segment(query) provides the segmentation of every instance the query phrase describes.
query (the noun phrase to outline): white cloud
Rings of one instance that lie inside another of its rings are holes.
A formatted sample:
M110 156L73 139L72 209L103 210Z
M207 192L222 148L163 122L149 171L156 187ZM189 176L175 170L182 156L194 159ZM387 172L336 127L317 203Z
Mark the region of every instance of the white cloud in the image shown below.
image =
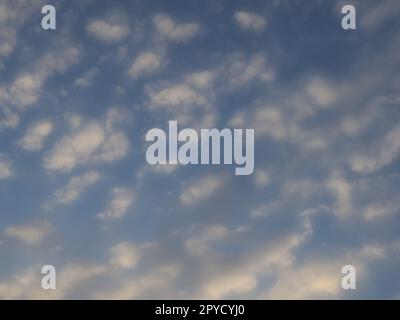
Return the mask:
M179 164L160 163L153 166L152 164L151 168L154 172L167 175L173 173L179 166Z
M317 106L325 108L331 106L337 99L337 95L334 90L332 86L325 80L321 78L315 78L311 80L306 89L309 95L312 100Z
M127 268L129 269L135 267L139 260L140 256L140 249L135 245L128 242L124 241L119 243L115 246L111 248L111 256L112 256L110 261L111 265L121 268Z
M154 15L153 22L158 33L163 37L169 40L177 42L183 42L188 40L194 37L199 31L199 26L194 23L177 23L172 20L169 16L161 14Z
M274 80L275 76L275 72L272 65L268 64L265 55L260 53L254 54L248 57L240 53L231 55L223 65L219 75L224 79L228 88L233 89L243 86L253 80L258 80L266 82L270 82Z
M214 225L208 227L200 234L185 241L185 246L189 253L193 255L201 256L210 252L209 245L219 240L225 239L229 235L229 231L226 227L219 225Z
M134 61L129 70L129 75L135 79L143 75L151 74L160 69L162 65L162 58L160 54L153 52L143 52L136 57Z
M18 42L18 37L19 31L25 24L31 16L40 10L40 1L35 0L27 2L23 1L3 0L0 4L0 69L2 65L2 58L8 57L15 49Z
M129 149L129 140L125 133L118 130L116 126L121 120L119 116L124 113L119 113L118 109L111 108L108 113L103 125L95 121L84 123L80 117L75 117L74 124L71 129L71 132L58 140L55 144L50 152L46 156L44 160L44 165L47 170L64 171L68 171L81 164L96 161L109 163L123 158L127 153ZM71 117L66 120L71 122Z
M41 150L44 142L47 136L52 132L53 128L53 123L48 120L43 120L31 126L27 131L23 138L20 139L18 143L20 147L24 149L24 150L33 151Z
M261 188L262 187L264 187L268 185L270 179L269 178L268 172L264 170L256 170L254 177L254 181L256 185L257 186Z
M67 113L64 117L66 121L71 129L78 129L81 125L83 120L82 117L77 114L73 114Z
M385 259L388 250L397 250L391 245L379 245L363 244L361 248L351 249L345 249L338 254L334 255L329 255L315 258L297 266L291 265L287 268L282 268L277 274L277 281L273 287L264 294L259 297L263 299L335 299L339 298L343 292L340 284L343 276L340 272L343 266L349 262L356 267L357 273L357 281L363 281L363 279L369 277L368 270L368 266L371 261Z
M0 110L1 117L0 124L0 129L4 129L13 128L17 127L20 121L20 119L19 115L15 112L11 111L10 109L3 106ZM1 97L0 99L1 101Z
M118 128L118 126L125 123L129 123L133 120L133 116L128 110L121 108L113 106L108 111L106 115L106 131L111 132Z
M280 270L292 265L294 258L292 251L304 242L309 231L307 229L305 233L296 233L287 235L274 243L258 250L254 251L239 261L234 265L229 267L223 264L217 270L203 279L199 285L199 297L205 299L222 299L231 294L245 294L256 288L258 284L258 275L276 274ZM207 264L208 262L205 255L203 258Z
M281 111L278 107L271 105L264 105L259 107L258 107L252 111L246 113L242 112L235 115L228 122L230 126L237 128L254 128L256 136L268 136L272 138L277 140L281 140L287 138L290 134L289 130L289 126L286 122Z
M38 222L33 224L21 225L17 225L11 226L5 229L5 235L16 239L26 244L31 245L36 245L40 244L43 240L53 232L53 227L47 222Z
M279 140L284 138L288 135L287 128L280 110L274 106L265 106L257 109L252 117L253 126L257 135L267 135Z
M227 93L249 83L254 80L270 82L274 79L274 72L263 54L256 54L249 56L240 53L229 55L222 63L214 68L192 72L185 75L177 80L158 82L150 84L145 87L148 100L148 108L152 110L162 110L168 113L182 124L194 128L205 128L214 126L217 119L217 114L212 107L215 102L218 95Z
M223 178L214 176L205 176L194 182L190 186L185 187L180 196L180 200L183 205L188 206L193 205L208 198L213 195L223 186L225 182Z
M97 149L98 150L105 140L105 132L98 123L92 122L84 126L78 131L63 137L55 143L55 145L49 155L46 156L44 162L46 169L51 170L67 171L72 169L80 162L86 163Z
M360 25L364 28L368 30L375 30L382 26L386 22L391 20L389 19L396 19L400 12L400 5L398 2L389 0L384 0L382 1L369 3L363 10L364 14L360 17Z
M114 188L112 192L112 198L105 211L98 214L97 217L102 220L115 220L123 218L127 214L128 210L132 207L135 202L135 194L132 189L124 188Z
M67 204L71 204L83 194L87 189L95 184L100 178L100 174L95 171L90 171L80 176L72 177L64 188L55 192L54 195L54 200L56 203Z
M42 87L47 79L54 74L63 72L72 65L78 63L80 56L80 50L67 43L62 43L59 47L44 54L36 61L32 63L32 70L29 72L21 73L10 85L6 86L0 87L0 102L15 106L20 112L37 103L42 92Z
M129 32L129 28L126 24L118 23L111 23L101 20L91 20L86 27L86 31L92 36L101 41L108 43L113 43L118 42L128 36Z
M199 89L204 89L208 88L212 84L216 77L216 73L212 71L208 70L204 70L206 71L201 71L192 73L187 76L186 78L186 82L194 87L198 88Z
M96 292L93 297L96 299L129 300L134 299L139 299L143 297L154 297L154 296L166 299L172 297L171 289L174 281L179 275L179 267L175 264L162 264L150 269L150 271L143 274L139 277L131 277L124 280L117 288L112 291L108 288L103 292Z
M263 31L266 26L267 23L265 18L260 15L243 11L239 11L234 14L234 19L237 25L242 29L257 32Z
M328 180L327 185L328 189L332 192L336 199L336 204L335 213L340 217L345 216L351 213L352 205L352 187L350 183L341 176L337 174L335 174Z
M385 257L386 255L387 248L385 246L381 246L369 244L365 244L362 247L361 251L360 249L360 255L365 258L370 260L381 259Z
M398 156L400 152L400 127L395 127L389 131L383 139L378 143L378 147L375 147L375 151L370 153L374 155L364 155L358 154L351 157L350 162L352 170L356 172L363 173L367 174L373 172L382 168L388 165L394 161Z
M325 298L334 298L341 292L340 281L341 281L340 266L332 263L319 263L315 262L300 267L296 269L283 269L278 278L278 280L274 286L264 295L260 298L267 299L302 299Z
M129 149L129 142L127 137L124 133L120 132L114 132L109 135L107 139L101 148L100 153L94 158L101 161L108 162L113 162L122 158L126 155Z
M387 217L392 216L397 212L398 208L398 201L395 200L394 202L390 204L386 203L385 204L379 203L372 203L367 206L363 212L363 217L369 222L373 222L381 220Z
M99 72L98 71L95 67L94 69L92 69L83 74L81 77L76 80L75 79L74 85L81 88L85 88L90 86L92 84L93 80Z
M209 128L215 125L217 116L215 110L211 108L215 97L215 86L212 84L216 75L213 71L208 70L204 70L187 74L180 78L174 81L160 82L150 84L145 87L148 99L147 104L149 109L152 111L166 112L170 118L177 120L180 124L191 127L195 129L204 128Z
M14 174L11 163L1 152L0 154L0 179L5 179L10 177L14 175Z
M150 108L160 107L165 108L182 107L199 106L207 104L207 99L200 94L194 89L187 85L183 84L178 84L167 87L161 90L153 89L155 88L148 87L148 94L150 98Z
M361 115L353 116L348 116L343 119L340 124L340 131L345 134L351 136L356 136L365 129L372 124L379 114L378 108L367 110Z

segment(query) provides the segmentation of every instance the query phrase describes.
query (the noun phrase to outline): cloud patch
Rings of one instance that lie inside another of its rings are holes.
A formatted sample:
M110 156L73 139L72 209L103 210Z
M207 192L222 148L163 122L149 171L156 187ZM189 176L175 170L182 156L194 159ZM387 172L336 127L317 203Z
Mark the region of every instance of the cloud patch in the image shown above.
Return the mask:
M33 125L29 128L24 136L19 140L18 145L23 149L27 151L37 151L42 149L44 142L46 138L53 130L53 123L48 120L43 120Z
M156 30L161 37L168 40L175 42L184 42L189 40L194 37L198 33L200 29L198 24L194 23L179 23L175 22L172 18L167 15L162 14L158 14L153 17L153 22Z
M99 20L93 20L88 23L86 27L86 30L88 34L101 41L107 43L115 43L120 41L128 36L129 32L129 28L126 24L118 23L113 23L97 19Z
M53 232L53 228L51 224L47 222L37 222L37 223L22 225L16 225L10 226L4 230L4 234L8 237L13 238L25 244L30 245L38 245Z
M115 187L112 191L111 199L105 211L97 214L97 217L101 220L118 220L123 218L127 214L129 209L132 207L135 202L135 194L133 190L126 188Z
M237 25L242 29L244 30L256 32L260 32L264 30L267 24L267 23L266 19L262 16L258 14L248 12L244 11L239 11L234 14L234 20Z

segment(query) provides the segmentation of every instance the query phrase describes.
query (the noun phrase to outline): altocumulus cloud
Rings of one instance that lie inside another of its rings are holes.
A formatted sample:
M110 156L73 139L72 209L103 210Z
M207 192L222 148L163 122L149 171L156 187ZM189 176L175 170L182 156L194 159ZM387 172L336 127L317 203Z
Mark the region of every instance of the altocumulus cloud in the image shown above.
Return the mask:
M43 1L4 1L0 4L0 136L1 226L0 298L52 299L109 298L115 299L194 298L284 298L297 299L350 297L340 287L340 267L350 263L357 267L358 290L351 293L351 297L393 298L399 296L399 284L391 270L398 269L399 153L399 31L396 22L400 5L391 0L374 1L368 0L357 3L358 30L349 37L340 29L340 3L319 1L312 9L301 2L261 1L224 4L180 7L173 0L167 7L156 2L149 6L127 1L82 3L68 0L56 14L63 16L57 27L57 38L39 31L36 17ZM166 128L166 119L177 120L180 128L254 128L256 136L256 164L253 177L234 178L222 167L171 165L148 166L145 160L144 134L153 127ZM57 267L57 291L42 291L40 267L50 259ZM331 16L314 28L303 21L312 21L320 10ZM299 34L314 40L317 46L306 45Z
M48 135L52 132L53 128L53 123L47 120L43 120L33 125L29 128L24 136L19 141L19 146L25 150L30 151L36 151L42 149L44 141Z
M7 159L7 157L0 153L0 179L5 179L10 177L14 175L14 172L12 168L12 165L9 159Z
M52 149L44 159L44 165L47 170L54 171L68 171L81 164L92 162L104 162L109 163L123 158L127 153L129 149L129 140L125 133L111 125L115 119L117 111L111 108L106 117L105 123L101 124L96 121L89 121L81 122L79 115L75 119L72 125L71 132L62 137L56 142Z
M126 215L128 211L133 205L135 201L135 194L133 190L127 188L116 187L112 191L111 199L106 210L103 212L97 214L97 217L102 220L118 220L122 218Z
M267 24L267 23L266 19L262 16L258 14L244 11L239 11L234 14L234 19L238 26L243 29L246 30L257 32L259 32L263 31Z
M15 225L7 227L4 232L6 236L17 239L17 240L29 245L38 245L48 236L54 231L54 229L51 224L45 221L38 221L40 222L35 222L31 224Z

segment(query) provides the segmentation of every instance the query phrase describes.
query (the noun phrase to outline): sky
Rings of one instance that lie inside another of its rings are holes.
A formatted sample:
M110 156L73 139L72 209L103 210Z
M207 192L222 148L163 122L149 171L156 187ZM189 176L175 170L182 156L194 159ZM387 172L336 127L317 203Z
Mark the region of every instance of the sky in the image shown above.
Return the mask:
M164 1L100 1L0 0L0 299L400 299L400 196L400 53L400 4L397 0L368 1L311 1L283 0L261 1L178 0ZM149 165L146 161L146 132L155 127L167 131L169 120L177 120L179 128L255 129L255 167L252 176L235 176L233 165ZM41 29L41 7L46 4L53 4L58 12L56 30ZM357 30L343 30L341 9L346 3L356 6ZM57 290L43 290L41 268L52 264L57 270ZM343 290L341 268L347 264L356 267L357 290Z

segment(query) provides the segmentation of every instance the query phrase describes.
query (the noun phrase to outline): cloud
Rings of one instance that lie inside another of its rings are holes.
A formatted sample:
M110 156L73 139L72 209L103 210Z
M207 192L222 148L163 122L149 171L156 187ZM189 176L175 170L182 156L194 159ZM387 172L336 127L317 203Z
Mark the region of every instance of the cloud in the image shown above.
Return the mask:
M55 143L55 145L49 155L46 156L44 162L46 169L51 170L68 171L75 167L79 162L86 163L91 157L100 147L105 141L105 132L99 124L94 121L83 126L80 130L63 137Z
M129 149L129 141L125 133L119 131L116 127L116 111L109 111L106 118L104 126L96 121L91 121L84 123L80 120L72 129L70 133L57 140L50 152L46 156L44 160L44 165L47 170L54 171L69 171L78 165L84 164L90 162L104 162L109 163L123 158L127 153Z
M384 246L375 245L369 244L364 244L361 249L359 254L364 258L371 260L380 259L386 258L385 257L387 252L387 248Z
M234 14L234 19L236 23L241 29L250 31L259 32L263 31L265 28L267 23L265 18L260 15L243 11L239 11Z
M205 176L194 182L188 186L184 188L184 189L180 195L180 200L182 204L186 206L190 206L198 203L205 200L216 193L224 184L226 182L221 177L211 176Z
M111 23L101 20L92 20L87 24L86 29L87 33L92 36L101 41L107 43L115 43L120 41L129 35L129 28L126 24L120 23Z
M80 176L76 176L71 178L68 183L65 187L59 190L54 193L54 203L65 204L71 204L76 201L80 197L81 197L86 190L90 187L94 185L100 178L100 174L95 171L90 171Z
M190 254L198 256L201 256L205 254L210 253L209 245L219 240L225 239L229 233L229 230L225 227L221 225L214 225L206 228L201 234L186 240L185 247Z
M160 54L153 52L143 52L136 57L133 63L129 69L129 75L135 79L143 75L148 75L153 73L157 71L161 68L162 64L162 58Z
M123 158L127 153L129 149L129 142L127 137L125 133L119 132L112 132L108 137L102 147L99 154L94 158L97 160L106 162L110 163Z
M0 155L0 179L6 179L14 175L14 174L11 163L1 152Z
M48 120L43 120L33 125L29 128L24 136L18 142L19 146L23 149L29 151L37 151L42 149L44 141L48 135L52 132L53 128L53 123Z
M254 80L258 80L264 82L270 82L274 80L275 76L275 72L273 66L269 64L265 55L261 53L258 53L247 56L241 53L237 53L229 56L222 66L220 74L226 83L225 85L232 90L243 86Z
M11 226L5 229L5 235L9 237L17 239L19 241L24 243L28 245L38 245L47 237L53 232L53 228L51 224L47 222L38 222L33 224L21 225L17 225Z
M215 71L205 70L204 71L200 71L192 73L186 76L186 81L187 83L195 88L200 89L205 89L210 87L215 79L216 75Z
M179 275L179 267L173 264L162 264L153 268L139 276L127 278L116 288L113 291L108 288L102 291L96 292L92 295L95 299L120 300L140 299L142 297L152 297L156 296L164 299L171 298L171 286Z
M209 85L212 80L206 71L201 71L190 73L177 80L164 82L158 82L146 85L145 89L147 97L147 105L150 111L164 112L178 121L182 125L190 126L193 128L208 128L214 125L216 118L215 110L212 110L211 106L213 102L215 94Z
M337 96L334 90L330 84L325 80L321 78L315 78L310 81L307 87L307 91L313 102L318 106L323 108L331 106L336 100Z
M389 251L394 251L397 249L392 244L384 245L373 245L365 242L361 247L353 248L347 248L338 253L314 257L304 263L297 265L291 265L287 268L283 268L278 271L276 284L258 298L264 299L294 299L298 300L305 299L337 299L341 297L343 292L340 284L343 276L341 272L342 267L350 262L355 266L357 273L357 282L364 282L366 278L370 277L368 267L372 261L376 261L383 260Z
M97 68L93 68L85 73L79 78L76 81L75 79L74 85L81 88L86 88L92 85L93 79L97 76L99 72Z
M389 131L381 141L379 141L378 146L370 153L373 155L367 155L357 154L351 157L350 162L351 167L353 171L366 174L371 173L380 169L388 165L394 161L398 156L400 152L400 127L395 127Z
M97 214L97 217L102 220L116 220L121 219L127 214L128 210L132 207L135 202L135 194L132 189L124 188L114 188L112 191L112 198L109 204L107 209L103 212Z
M352 188L351 184L340 175L339 174L335 174L328 180L327 185L328 188L336 198L336 206L335 211L338 217L342 217L346 216L351 213L352 205Z
M34 0L29 2L21 1L3 0L0 5L0 70L2 66L2 58L7 57L13 53L18 43L18 35L20 30L35 12L40 12L41 1Z
M233 294L236 295L245 295L257 287L259 283L258 278L260 275L276 274L277 271L292 265L294 258L292 251L301 245L308 236L310 231L307 229L303 232L295 233L286 235L264 247L253 251L246 256L242 257L233 265L228 266L224 264L219 265L219 268L212 273L206 275L206 278L201 280L198 289L198 297L205 299L222 299L228 297ZM203 259L209 264L211 263L203 255Z
M398 201L394 201L394 202L389 204L387 203L372 203L367 206L363 212L363 217L369 222L375 222L391 216L395 215L398 210L398 205L399 205Z
M281 299L292 300L321 298L336 298L341 291L340 282L341 281L340 266L333 263L324 263L313 261L313 262L300 267L301 268L284 269L279 276L278 280L274 286L269 290L267 294L260 296L264 299Z
M267 216L272 212L278 209L279 205L279 203L275 201L269 204L262 205L251 210L250 215L253 218L259 218Z
M270 180L269 176L267 171L263 170L256 170L254 177L254 181L256 185L257 186L261 188L267 186Z
M370 31L372 31L380 28L384 23L396 18L400 12L400 7L399 3L388 0L377 2L367 3L366 7L362 9L364 13L360 19L360 23L362 27Z
M107 267L107 277L112 278L112 284L105 287L98 288L92 292L93 298L98 299L138 299L146 297L167 297L171 298L171 290L173 283L177 278L180 273L180 264L167 262L160 260L156 263L152 263L140 272L135 272L137 264L142 263L142 260L153 259L151 252L155 253L160 249L157 244L150 243L146 243L138 245L127 241L122 241L110 249L111 258ZM121 277L121 271L123 272Z
M79 62L81 51L68 43L60 43L59 47L44 54L36 61L32 63L32 70L20 73L11 84L0 86L0 102L4 104L14 106L19 111L23 111L37 103L42 93L43 86L48 78L55 74L64 72L71 66Z
M130 123L133 119L133 115L126 109L114 106L111 106L107 112L105 121L106 123L106 131L111 132L117 130L119 125L126 123Z
M282 140L287 138L290 134L288 125L281 111L278 107L271 105L263 105L256 108L252 111L246 113L240 112L233 116L228 122L230 126L237 128L254 128L256 136L267 136L277 140Z
M135 267L139 260L140 256L140 249L135 245L126 241L123 241L111 248L111 254L112 256L110 261L111 265L121 268L127 268L129 269Z
M194 105L197 106L206 104L207 102L206 98L202 96L197 92L193 89L187 85L174 85L163 89L159 91L157 91L152 88L148 87L148 94L150 98L150 104L152 108L159 107L164 108L192 106Z
M200 28L197 24L193 23L177 23L168 16L163 14L158 14L153 17L153 22L157 31L163 38L176 42L184 42L194 37L198 33Z
M148 108L153 111L157 110L166 112L170 117L174 117L181 124L189 126L193 128L209 128L215 125L218 117L216 101L219 97L229 93L256 80L264 82L271 82L274 77L274 72L272 66L267 61L263 54L255 54L250 56L240 53L228 55L224 61L213 68L190 72L177 79L152 83L145 86Z
M20 119L19 115L15 112L11 111L10 108L7 108L3 106L3 108L0 108L1 117L0 124L0 129L7 129L12 128L10 129L16 128L20 121Z

